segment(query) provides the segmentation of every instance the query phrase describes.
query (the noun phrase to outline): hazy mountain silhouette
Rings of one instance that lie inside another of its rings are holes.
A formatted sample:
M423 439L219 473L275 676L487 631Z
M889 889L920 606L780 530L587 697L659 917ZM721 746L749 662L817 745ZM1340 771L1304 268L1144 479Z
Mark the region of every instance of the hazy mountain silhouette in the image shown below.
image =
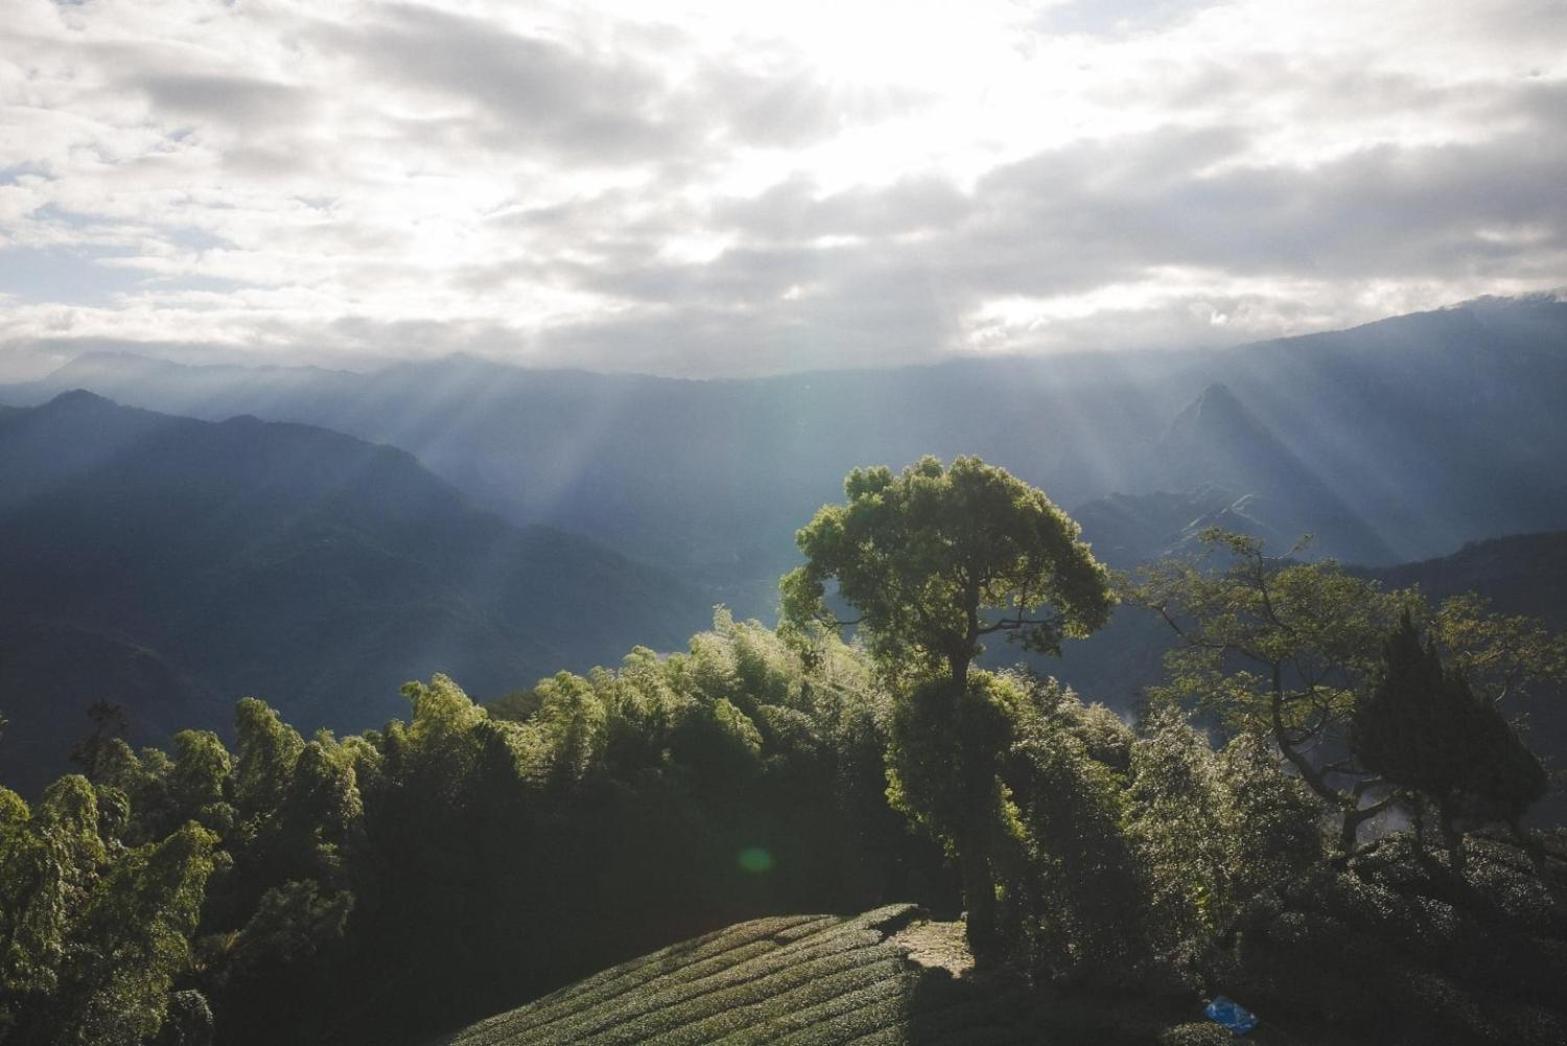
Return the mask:
M1117 494L1077 506L1072 512L1101 556L1117 565L1129 565L1188 548L1203 530L1213 526L1262 538L1271 548L1287 549L1304 535L1313 535L1309 552L1346 561L1380 563L1396 559L1393 549L1221 382L1209 386L1178 415L1148 458L1147 485L1167 484L1169 489L1141 495Z
M539 522L579 532L699 583L706 598L770 617L775 577L794 562L793 533L822 502L839 499L844 472L859 464L905 465L923 454L975 453L1042 487L1069 511L1115 494L1196 499L1191 519L1151 518L1135 525L1174 538L1199 514L1292 542L1305 529L1316 534L1315 551L1378 564L1448 553L1466 540L1567 526L1567 413L1559 408L1567 377L1567 303L1528 299L1479 302L1337 332L1226 349L969 360L928 367L807 374L743 381L699 381L522 369L464 357L399 365L366 375L291 368L185 367L121 356L84 356L44 381L0 391L11 403L37 402L69 387L86 386L131 403L216 419L239 413L321 425L405 449L476 501L520 523ZM1123 516L1172 508L1132 501L1118 507Z
M1473 590L1483 593L1505 612L1535 616L1557 629L1567 629L1567 531L1546 532L1468 543L1453 555L1367 571L1389 587L1417 586L1439 599Z
M140 736L151 739L176 726L222 727L239 695L264 696L306 727L365 728L405 710L397 687L407 679L448 671L478 695L496 695L560 670L614 662L635 644L680 648L707 617L700 598L669 577L574 536L538 526L520 529L475 508L406 453L315 428L240 417L215 424L125 408L86 392L71 392L43 406L0 416L0 713L10 720L0 762L6 781L59 768L70 740L86 732L85 705L99 697L127 704Z

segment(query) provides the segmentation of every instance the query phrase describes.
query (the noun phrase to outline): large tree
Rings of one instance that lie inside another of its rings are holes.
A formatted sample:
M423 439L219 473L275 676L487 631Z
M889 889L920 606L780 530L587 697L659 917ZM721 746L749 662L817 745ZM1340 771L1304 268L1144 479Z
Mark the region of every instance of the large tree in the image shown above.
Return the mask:
M886 467L856 469L845 479L846 504L824 506L796 537L807 563L783 578L784 612L788 619L856 626L887 678L900 682L906 707L898 720L907 727L891 755L893 773L905 776L904 793L947 808L947 817L932 817L934 808L910 812L953 826L945 841L955 850L962 872L971 947L983 961L996 947L993 853L999 831L998 745L1006 735L993 694L983 679L970 682L970 667L987 635L1004 634L1037 651L1057 652L1062 638L1084 636L1105 624L1113 600L1106 571L1080 539L1078 526L1039 490L974 457L958 457L948 469L931 456L895 475ZM836 582L838 597L859 612L854 622L837 622L827 603L827 582ZM945 775L945 784L920 790L909 785L934 773Z
M1427 626L1437 648L1463 675L1480 700L1498 705L1536 683L1567 677L1567 637L1553 635L1530 619L1493 614L1474 596L1451 598L1434 611L1416 589L1387 591L1333 563L1267 556L1260 540L1212 528L1200 535L1206 556L1194 559L1168 559L1143 569L1138 583L1127 586L1126 599L1157 612L1179 637L1178 645L1166 655L1167 682L1149 692L1155 704L1167 701L1202 708L1229 730L1263 732L1304 783L1339 816L1339 848L1344 855L1356 851L1360 826L1400 800L1393 780L1358 756L1348 737L1353 716L1386 673L1383 644L1406 613Z
M1365 767L1398 786L1417 792L1431 801L1455 870L1462 871L1464 857L1457 823L1461 817L1504 820L1516 827L1525 810L1544 795L1550 783L1543 766L1522 742L1495 703L1476 696L1463 672L1443 665L1433 637L1424 641L1408 613L1384 644L1381 669L1371 690L1356 706L1350 723L1350 746Z
M796 536L807 563L782 579L785 617L798 621L813 619L856 626L881 665L894 676L946 672L961 693L984 636L1003 633L1038 651L1057 653L1062 637L1083 637L1105 624L1112 602L1107 573L1079 537L1079 526L1041 491L975 457L957 457L949 469L929 455L896 476L886 467L854 469L845 480L846 504L824 506ZM853 622L835 622L825 600L827 581L836 581L838 595L860 613Z

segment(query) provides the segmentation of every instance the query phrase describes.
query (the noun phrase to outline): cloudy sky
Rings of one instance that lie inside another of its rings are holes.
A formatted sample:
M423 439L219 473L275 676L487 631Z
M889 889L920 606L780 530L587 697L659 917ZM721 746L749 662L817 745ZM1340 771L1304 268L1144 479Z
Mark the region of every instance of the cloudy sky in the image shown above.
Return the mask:
M1559 0L1236 0L1064 0L1060 2L872 0L519 2L363 3L352 0L0 0L0 381L36 375L86 348L125 344L171 358L367 367L388 359L464 351L524 362L703 376L929 360L953 354L1222 343L1334 327L1485 295L1561 290L1567 279L1567 4Z

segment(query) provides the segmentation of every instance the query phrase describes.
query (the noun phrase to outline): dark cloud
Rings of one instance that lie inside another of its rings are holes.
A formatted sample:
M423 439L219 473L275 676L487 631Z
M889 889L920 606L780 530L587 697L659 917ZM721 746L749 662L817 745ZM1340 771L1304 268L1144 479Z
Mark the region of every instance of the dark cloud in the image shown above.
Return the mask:
M948 244L955 270L968 286L993 293L1057 293L1123 280L1160 265L1201 267L1248 277L1267 275L1366 278L1394 272L1414 277L1462 274L1538 253L1542 245L1562 247L1567 230L1567 196L1560 192L1560 172L1567 168L1567 142L1528 135L1505 136L1482 143L1424 146L1375 146L1317 166L1264 166L1242 160L1245 137L1231 131L1173 132L1059 149L1001 169L981 180L973 195L973 213ZM1534 231L1510 245L1506 233L1525 226Z
M466 138L496 147L555 152L581 160L620 162L687 146L692 129L671 124L659 112L668 86L650 64L615 53L600 53L548 39L511 33L489 22L423 7L397 5L378 9L378 19L366 25L320 27L315 34L323 46L354 57L369 74L394 86L420 88L474 108L473 114L445 116L434 122Z
M835 273L832 281L793 300L777 298L771 301L710 295L706 301L667 309L655 303L626 315L574 324L549 331L538 340L534 357L544 362L692 375L773 373L790 370L884 365L935 360L947 354L961 314L948 307L946 286L917 264L902 266L873 265ZM732 263L722 280L732 287L751 287L775 281Z
M609 322L578 325L542 340L551 351L604 360L675 358L695 374L727 344L761 370L854 358L861 363L939 355L970 310L1000 295L1052 297L1145 278L1165 267L1203 270L1235 279L1370 280L1394 271L1419 280L1531 272L1531 257L1547 267L1567 253L1567 197L1560 192L1559 172L1567 167L1564 143L1512 136L1468 145L1373 147L1312 168L1238 162L1250 142L1238 130L1172 130L1052 150L992 172L968 194L932 178L818 197L805 179L791 179L748 201L726 201L714 208L720 226L739 233L742 243L706 263L673 263L656 257L649 243L632 243L615 258L548 266L553 279L642 306ZM1313 306L1221 290L1153 317L1126 308L1114 322L1121 340L1133 332L1177 338L1215 337L1212 315L1271 315L1283 325L1304 318ZM1058 326L1089 344L1098 319ZM855 242L811 246L813 237L858 236ZM923 235L901 247L887 238L908 231ZM1507 230L1531 229L1510 242Z
M473 110L466 114L442 114L435 122L455 137L496 150L548 152L577 163L592 164L687 160L740 144L782 148L795 147L839 133L846 128L908 112L927 100L923 93L905 89L834 91L823 85L799 58L780 51L761 72L694 57L690 70L670 72L667 51L605 48L506 31L489 22L428 8L401 5L382 9L379 20L366 25L322 27L315 35L335 52L350 54L375 78L400 86L417 86ZM637 26L619 39L676 51L689 42L672 30Z
M315 96L308 90L290 85L240 76L161 72L137 77L134 81L158 109L233 126L239 129L255 129L297 125L309 117Z

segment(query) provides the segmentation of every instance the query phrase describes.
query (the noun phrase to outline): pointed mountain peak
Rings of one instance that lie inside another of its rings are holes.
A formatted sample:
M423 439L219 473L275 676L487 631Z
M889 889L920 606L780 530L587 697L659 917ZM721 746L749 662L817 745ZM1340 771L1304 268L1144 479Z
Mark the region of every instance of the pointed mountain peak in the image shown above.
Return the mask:
M1185 408L1175 418L1166 437L1166 443L1183 444L1194 441L1207 442L1215 439L1228 440L1242 437L1253 440L1261 439L1272 440L1272 435L1267 429L1224 383L1215 383L1208 386Z
M83 388L77 388L60 393L43 405L42 409L59 410L75 410L111 408L119 406L113 401Z
M1173 419L1159 447L1159 465L1166 481L1175 483L1178 488L1195 487L1207 482L1240 492L1275 491L1302 482L1305 468L1260 418L1249 409L1225 384L1215 383L1208 386Z
M1194 413L1207 416L1244 415L1250 414L1238 397L1223 382L1216 382L1207 386L1182 414Z
M1241 404L1239 400L1224 382L1214 382L1206 387L1200 394L1194 404L1199 407L1218 407L1226 409L1240 408Z

